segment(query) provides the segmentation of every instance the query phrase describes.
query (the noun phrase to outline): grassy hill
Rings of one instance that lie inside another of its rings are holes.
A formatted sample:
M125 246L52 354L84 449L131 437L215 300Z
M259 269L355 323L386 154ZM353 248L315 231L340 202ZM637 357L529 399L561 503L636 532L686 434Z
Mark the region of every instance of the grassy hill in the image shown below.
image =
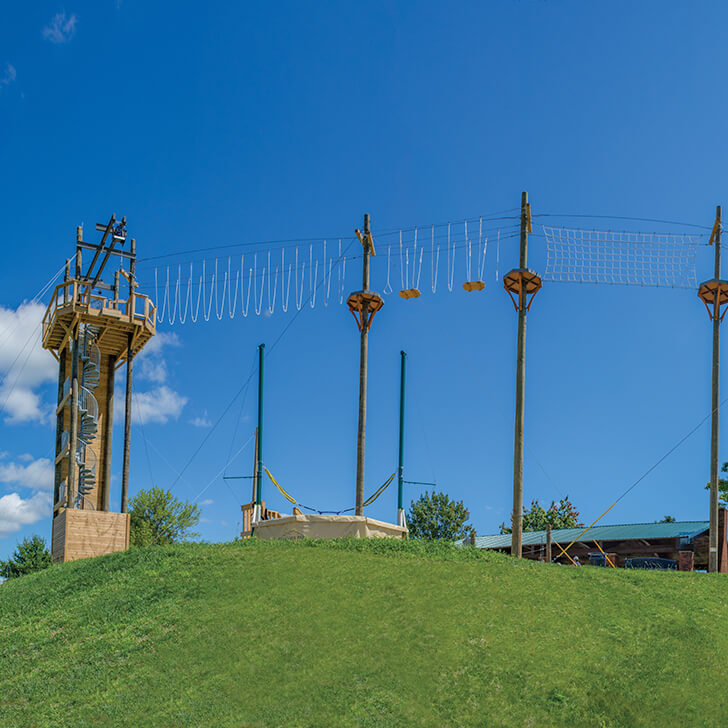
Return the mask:
M392 541L252 542L145 549L59 566L0 586L0 726L13 726L388 726L714 726L724 724L728 705L722 674L728 657L728 631L725 624L728 580L723 576L563 567L516 561L503 556L445 546Z

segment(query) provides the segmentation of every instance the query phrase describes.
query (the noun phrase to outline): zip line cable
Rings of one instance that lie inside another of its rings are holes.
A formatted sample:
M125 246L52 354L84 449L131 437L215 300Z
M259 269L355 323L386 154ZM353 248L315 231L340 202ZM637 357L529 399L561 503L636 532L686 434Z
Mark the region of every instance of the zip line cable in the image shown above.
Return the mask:
M198 494L192 501L195 502L205 493L220 476L224 471L228 464L226 464L222 469L218 471L202 490ZM253 432L250 436L236 452L230 462L234 461L254 438L255 434Z
M144 444L147 463L150 477L151 485L154 486L155 482L149 452L146 435L144 429L143 419L141 415L141 409L138 401L132 398L132 410L136 409L136 414L142 437Z
M321 242L323 240L336 240L340 238L344 239L349 237L348 233L344 235L324 235L317 237L262 240L245 243L227 243L220 245L188 249L176 252L141 258L137 258L137 264L150 261L166 259L182 255L186 255L217 250L224 250L245 247L249 248L267 246L286 245ZM518 215L498 217L510 212L520 211L519 207L482 215L483 221L516 220L520 219ZM407 232L415 229L412 227L383 230L378 233L380 237L397 233L401 230ZM433 227L443 227L448 223L435 223ZM419 229L430 227L419 225ZM466 219L478 219L476 217Z
M728 397L721 401L717 407L709 412L701 421L684 436L635 481L599 516L588 526L582 531L578 535L562 552L565 553L572 546L590 529L614 507L618 503L625 497L665 460L696 432L700 429L705 422L712 417L715 412L719 411L728 400Z
M3 383L5 385L10 373L22 354L33 339L37 331L38 333L37 339L28 350L27 354L21 366L0 407L0 411L4 410L19 381L22 374L36 346L40 341L42 337L42 332L38 332L42 325L39 323L32 332L22 348L9 368Z
M677 225L687 227L692 227L704 229L710 231L713 226L708 226L700 224L650 218L608 215L569 214L545 213L534 213L531 217L554 217L573 218L596 219L607 219L628 221L657 223L662 224Z
M239 427L243 412L248 390L246 390L242 400L237 419L226 461L226 469L224 474L226 474L227 468L229 464L236 438L238 433ZM250 371L248 378L248 382L251 379L255 370L257 355L253 354Z
M38 303L48 290L52 287L59 276L65 270L65 263L38 291L32 299L28 302L29 304ZM13 329L7 332L5 336L0 342L0 348L4 345L21 326L21 322L18 322ZM75 260L75 253L73 257L71 260Z

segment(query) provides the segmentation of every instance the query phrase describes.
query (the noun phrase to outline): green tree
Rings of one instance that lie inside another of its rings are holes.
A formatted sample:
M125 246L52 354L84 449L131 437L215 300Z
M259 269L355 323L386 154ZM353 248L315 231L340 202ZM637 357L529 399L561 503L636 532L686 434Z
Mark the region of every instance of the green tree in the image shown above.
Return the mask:
M728 507L728 479L719 478L718 485L719 505L722 507ZM728 473L728 462L726 462L722 465L721 472ZM710 489L710 481L706 485L706 489Z
M575 528L584 525L579 523L579 514L567 495L557 503L553 500L548 509L544 509L537 500L532 500L530 508L523 507L523 532L545 530L549 523L553 529ZM513 532L511 527L502 522L499 533L504 534Z
M45 569L51 565L51 555L46 546L45 540L36 534L31 537L26 537L17 547L12 557L6 561L0 561L0 577L8 579L17 577Z
M437 539L454 540L461 539L469 535L473 530L472 526L466 524L470 514L463 502L451 500L447 494L439 492L426 492L416 500L412 502L406 518L411 538L430 540Z
M665 515L664 518L657 522L662 523L672 523L676 522L676 520L673 516L669 515Z
M164 545L195 537L199 535L189 530L199 522L201 514L200 508L195 504L179 500L169 491L156 487L139 491L135 497L130 500L130 541L133 546Z

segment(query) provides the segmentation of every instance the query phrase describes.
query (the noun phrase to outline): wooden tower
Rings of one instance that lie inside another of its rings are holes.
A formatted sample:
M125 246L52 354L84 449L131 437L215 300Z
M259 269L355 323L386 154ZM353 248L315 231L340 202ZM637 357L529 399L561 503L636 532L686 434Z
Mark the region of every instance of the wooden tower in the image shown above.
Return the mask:
M126 249L126 218L118 222L113 214L108 223L95 225L102 235L99 243L84 242L82 227L77 228L76 254L73 273L67 260L64 282L56 287L43 320L43 345L59 362L52 539L53 561L67 561L123 550L129 546L128 490L132 368L133 358L155 334L156 310L149 298L136 292L135 267L135 240L131 239ZM115 371L126 363L126 389L123 462L120 512L111 512L111 460ZM101 277L112 257L119 263L111 284L103 281ZM83 251L91 251L91 260L84 272Z

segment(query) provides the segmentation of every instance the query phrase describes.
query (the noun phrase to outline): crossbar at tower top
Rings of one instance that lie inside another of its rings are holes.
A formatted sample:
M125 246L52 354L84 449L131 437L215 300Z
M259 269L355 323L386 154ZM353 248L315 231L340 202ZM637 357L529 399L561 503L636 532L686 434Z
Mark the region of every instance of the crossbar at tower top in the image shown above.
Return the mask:
M43 344L57 359L80 324L104 326L104 332L98 343L104 353L114 356L117 367L138 353L156 332L157 309L148 296L136 292L137 284L134 274L136 257L135 240L131 239L128 251L124 249L127 237L125 216L118 222L113 214L107 223L96 223L96 231L103 233L99 242L93 243L83 240L83 227L79 226L76 233L75 273L72 277L68 260L64 281L55 288L43 319ZM101 278L112 255L120 260L120 268L114 272L113 283L106 282ZM84 272L83 250L94 253ZM122 299L122 287L129 292ZM128 271L123 266L125 261L128 265Z

